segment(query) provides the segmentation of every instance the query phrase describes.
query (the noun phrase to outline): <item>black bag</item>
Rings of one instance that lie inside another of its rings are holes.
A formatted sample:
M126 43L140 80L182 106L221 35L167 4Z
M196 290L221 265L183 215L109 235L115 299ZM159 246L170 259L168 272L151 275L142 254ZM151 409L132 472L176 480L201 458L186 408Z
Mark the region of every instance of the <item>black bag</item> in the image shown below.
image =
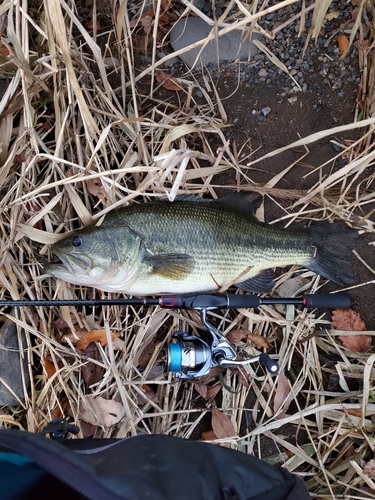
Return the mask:
M40 500L80 499L105 500L230 500L306 500L310 498L303 480L285 469L274 467L252 456L230 449L202 442L191 441L160 435L141 435L125 439L72 439L59 442L41 435L15 430L0 430L0 499L5 500L35 499Z

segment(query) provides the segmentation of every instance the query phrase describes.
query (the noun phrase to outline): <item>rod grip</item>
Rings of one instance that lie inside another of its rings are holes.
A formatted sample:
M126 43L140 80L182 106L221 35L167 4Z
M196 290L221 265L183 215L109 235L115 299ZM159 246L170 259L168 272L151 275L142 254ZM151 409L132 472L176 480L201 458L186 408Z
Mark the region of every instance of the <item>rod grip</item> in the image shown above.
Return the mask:
M314 308L345 309L349 309L352 304L352 299L349 293L341 292L336 294L307 294L303 296L303 303L305 307Z
M267 354L263 353L262 352L259 356L259 363L266 368L269 373L273 375L277 374L279 371L279 367L278 363L271 358Z

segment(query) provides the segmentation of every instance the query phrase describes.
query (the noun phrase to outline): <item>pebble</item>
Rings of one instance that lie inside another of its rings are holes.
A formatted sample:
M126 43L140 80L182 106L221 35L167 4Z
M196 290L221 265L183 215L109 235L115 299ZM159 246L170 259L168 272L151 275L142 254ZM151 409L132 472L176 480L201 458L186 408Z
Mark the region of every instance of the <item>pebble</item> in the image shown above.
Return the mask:
M242 33L238 30L234 30L218 38L217 44L215 40L209 41L201 53L201 45L181 54L179 56L185 64L191 68L198 69L203 65L215 64L217 61L217 45L219 53L219 62L229 61L233 61L237 59L244 60L248 59L249 49L252 59L257 53L259 49L247 38L241 45L241 39ZM210 34L211 28L204 20L199 17L194 17L190 16L182 19L173 26L170 35L170 41L174 51L180 50L205 38ZM262 38L261 34L253 33L253 38Z
M261 77L265 77L267 74L267 69L266 71L263 67L258 73L259 76Z
M261 111L264 116L266 116L271 112L271 108L269 107L263 107Z

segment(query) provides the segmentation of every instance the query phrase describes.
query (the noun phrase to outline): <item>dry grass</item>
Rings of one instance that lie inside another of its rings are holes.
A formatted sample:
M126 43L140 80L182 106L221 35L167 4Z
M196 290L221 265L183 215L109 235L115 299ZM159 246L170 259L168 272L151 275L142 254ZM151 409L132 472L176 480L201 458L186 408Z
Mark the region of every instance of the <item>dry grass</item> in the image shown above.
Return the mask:
M131 23L126 2L96 1L82 13L74 1L54 0L36 1L4 1L0 8L3 50L1 73L9 84L0 105L1 150L0 155L0 219L1 229L0 294L2 299L92 297L93 291L74 288L42 278L38 254L48 256L49 246L63 233L130 202L189 193L205 194L216 197L213 175L225 171L236 172L238 182L232 188L258 191L274 198L292 200L293 204L281 219L289 224L297 219L342 218L364 232L374 231L367 207L374 201L373 184L375 104L374 89L374 37L359 21L353 26L351 44L360 36L359 53L362 72L361 94L354 119L345 129L361 128L361 138L341 153L349 156L350 162L306 192L286 192L275 187L285 171L261 187L252 182L249 167L263 159L239 161L237 152L225 138L226 113L207 74L203 87L188 73L181 81L185 102L182 106L156 99L154 75L174 54L156 60L157 41L160 37L157 21L150 30L151 63L139 68L139 32L144 41L143 31ZM325 336L312 335L322 321L315 311L278 310L265 305L258 313L248 310L215 314L225 335L240 324L266 338L282 367L289 375L291 391L284 404L290 408L286 416L276 419L271 406L278 382L253 366L249 369L248 385L241 383L245 374L227 370L219 406L231 418L238 435L218 441L261 456L261 437L269 437L280 450L277 461L305 477L313 498L326 499L342 498L349 492L350 498L375 498L375 482L362 473L364 462L372 457L374 449L372 434L374 355L351 352L343 348L327 321ZM31 308L18 311L15 320L21 334L26 337L31 383L26 399L17 406L0 410L2 427L17 426L37 433L51 418L62 415L79 424L83 412L91 412L92 396L115 402L120 422L107 421L108 408L97 409L96 437L125 437L139 432L165 433L186 438L196 437L214 402L201 400L191 383L174 383L163 374L159 352L176 329L200 328L197 314L153 308L114 307L81 316L74 308ZM234 29L258 28L257 19L297 0L287 0L272 7L254 0L251 5L238 0L232 0L221 17L214 24L211 39ZM108 344L89 353L77 350L75 336L97 327L106 329ZM326 391L319 351L341 360L331 367L334 374L339 375L343 392ZM311 37L316 37L330 0L315 0ZM284 425L306 435L304 446L289 444ZM85 381L82 368L89 361L101 374L90 387ZM303 146L344 129L340 127L305 138L287 147ZM138 368L142 351L157 336L156 349L144 368ZM94 27L101 8L107 15L108 27L99 31L85 26L92 18ZM307 289L311 294L319 290L324 280L306 271ZM348 375L359 378L358 391L350 391L344 379ZM206 99L202 106L194 102L192 90L198 87ZM373 5L363 0L359 7L374 17ZM156 20L160 17L166 4L155 3ZM205 18L189 1L183 0L186 8ZM57 318L65 320L65 332L56 326ZM112 340L110 331L120 334L120 340ZM285 282L291 274L289 270L280 279ZM64 344L61 335L71 332ZM110 57L117 59L114 65L107 63ZM338 188L338 195L332 198L332 189Z

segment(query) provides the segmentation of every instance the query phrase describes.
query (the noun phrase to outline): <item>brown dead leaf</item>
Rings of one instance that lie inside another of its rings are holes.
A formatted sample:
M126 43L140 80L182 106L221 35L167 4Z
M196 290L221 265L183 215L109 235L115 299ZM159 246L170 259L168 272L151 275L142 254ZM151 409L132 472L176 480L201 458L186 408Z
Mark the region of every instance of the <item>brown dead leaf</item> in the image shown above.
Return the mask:
M94 27L94 21L92 20L86 23L86 27L90 30L92 30ZM99 20L97 20L96 23L96 28L97 30L101 29L101 24Z
M335 309L332 314L332 325L334 329L348 331L366 331L366 326L358 313L351 309Z
M356 352L362 352L366 351L370 348L372 344L372 340L371 336L365 335L352 335L348 336L340 336L338 337L344 346L346 348L351 351Z
M90 343L85 350L83 355L90 359L85 362L81 368L81 372L82 376L88 387L102 380L103 373L103 369L96 363L90 360L99 360L99 351L97 345L94 343Z
M154 340L151 340L146 346L143 350L139 358L138 365L139 368L144 369L146 368L155 350L155 344Z
M202 440L209 441L213 440L218 439L218 438L213 430L209 430L201 433Z
M7 55L8 57L10 53L7 47L3 45L0 45L0 56L6 57ZM2 59L1 62L3 62Z
M88 423L82 420L80 420L79 426L82 432L84 438L89 438L94 436L96 431L98 427Z
M182 86L179 83L177 79L167 74L166 72L162 71L156 71L155 76L156 80L160 83L163 88L170 90L182 90Z
M54 363L53 363L48 355L47 354L44 358L44 367L46 371L48 379L50 379L56 372L57 371Z
M351 309L346 310L342 309L335 309L332 314L332 325L334 329L346 331L366 331L366 326L358 313ZM372 339L370 335L351 335L347 336L338 336L343 345L348 349L355 352L363 352L371 347Z
M370 477L374 478L375 476L375 459L372 459L366 463L363 469L363 473Z
M145 28L150 28L152 24L152 16L150 15L142 15L141 19L140 20L140 24Z
M229 368L232 372L236 374L238 379L238 383L242 384L244 387L249 388L250 386L250 376L243 366L233 366ZM238 358L242 358L240 355Z
M113 346L114 350L116 350L126 352L126 343L122 340L120 338L116 338L114 339L113 340Z
M330 21L339 17L340 12L338 11L335 11L327 13L324 17L326 20Z
M247 333L250 333L246 330L240 329L234 329L230 334L230 339L233 343L237 343L241 341L245 338L247 337Z
M125 414L125 410L122 404L112 400L107 400L99 396L94 398L93 396L87 395L82 398L79 409L80 413L80 418L86 422L95 426L109 427L119 422Z
M205 400L213 398L218 394L222 387L220 384L212 385L214 386L204 384L197 382L199 383L194 383L194 388Z
M278 380L273 405L273 409L275 416L279 410L283 405L291 391L289 381L285 374L283 370L279 372ZM288 409L289 405L284 407L281 413L276 416L276 420L284 418Z
M83 335L79 340L77 344L77 347L82 350L85 350L90 343L95 342L100 342L104 347L107 343L107 340L106 331L103 327L102 329L93 330ZM118 337L118 335L112 332L111 333L112 340Z
M102 202L106 202L106 193L103 185L100 179L95 178L93 179L88 179L86 182L87 190L88 190L90 194L99 198Z
M61 338L61 342L66 343L68 343L68 339L73 345L76 345L79 341L81 337L87 333L87 329L85 328L76 327L74 333L71 331L68 333L64 334Z
M54 321L54 326L58 329L70 328L67 322L62 318L61 317ZM75 325L78 323L78 320L75 314L71 313L70 317L71 317L72 324ZM85 317L83 313L78 313L79 317L81 318Z
M343 54L347 49L349 45L349 41L346 35L339 35L338 38L338 43L340 54Z
M150 401L155 403L158 404L159 402L158 396L156 394L151 388L149 385L145 384L141 385L141 389L144 394L144 396L138 393L137 396L137 403L140 405L144 405L150 402Z
M258 347L267 349L269 347L267 343L263 337L259 335L255 334L253 334L249 332L246 337Z
M212 410L212 427L215 434L219 439L232 437L237 436L237 433L230 418L225 414L215 407Z

